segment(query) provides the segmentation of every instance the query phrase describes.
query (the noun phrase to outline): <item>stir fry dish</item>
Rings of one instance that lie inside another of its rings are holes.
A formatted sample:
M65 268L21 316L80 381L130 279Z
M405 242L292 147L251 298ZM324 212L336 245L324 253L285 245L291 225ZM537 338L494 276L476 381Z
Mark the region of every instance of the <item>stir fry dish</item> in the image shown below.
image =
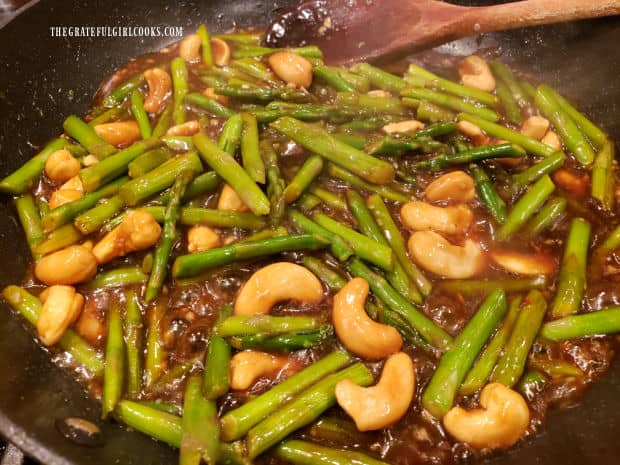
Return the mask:
M87 116L67 116L62 134L0 183L0 190L12 197L33 259L23 283L4 288L3 299L35 328L39 342L101 401L103 419L120 422L179 449L181 465L213 464L454 464L499 452L541 432L548 406L576 404L587 385L600 378L611 364L620 322L620 231L614 142L570 102L549 86L498 61L470 55L449 70L427 69L412 62L383 69L364 62L348 68L327 66L315 45L283 50L261 46L261 34L250 31L210 36L205 25L176 45L133 61L102 87Z

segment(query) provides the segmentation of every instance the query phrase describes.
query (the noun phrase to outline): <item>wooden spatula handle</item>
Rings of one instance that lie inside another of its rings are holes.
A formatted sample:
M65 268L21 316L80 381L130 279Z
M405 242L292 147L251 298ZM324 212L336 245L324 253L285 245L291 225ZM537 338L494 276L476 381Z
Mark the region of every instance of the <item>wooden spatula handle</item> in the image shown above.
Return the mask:
M474 30L471 32L486 32L569 21L574 20L592 18L620 14L620 0L528 0L486 7L473 8L466 14L467 22L471 24Z

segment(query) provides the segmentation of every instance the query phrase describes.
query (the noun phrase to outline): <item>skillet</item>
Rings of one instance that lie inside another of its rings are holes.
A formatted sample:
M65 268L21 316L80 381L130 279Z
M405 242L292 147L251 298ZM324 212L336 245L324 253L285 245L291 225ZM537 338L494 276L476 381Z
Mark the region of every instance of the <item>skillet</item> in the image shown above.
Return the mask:
M57 134L66 114L85 114L100 81L133 56L159 48L177 39L167 37L149 38L51 38L49 27L55 25L160 26L183 26L187 35L203 21L214 31L267 23L271 10L291 1L241 0L178 1L148 0L84 0L78 1L40 0L0 31L0 177L6 175L32 156L38 147ZM0 433L37 460L47 465L113 464L160 465L177 463L177 452L136 432L130 432L116 424L98 422L99 406L78 383L51 362L48 355L35 342L33 333L1 303L0 316ZM519 69L527 70L574 100L586 114L606 128L615 140L620 140L620 47L620 17L535 28L485 36L482 40L464 40L442 47L443 52L470 54L477 48L499 45L503 60ZM590 389L579 406L568 410L553 410L548 418L544 434L508 453L491 460L492 464L589 465L617 464L620 458L620 442L616 439L620 426L620 360L601 381ZM26 270L28 251L9 199L4 197L0 203L0 286L20 282ZM71 443L59 434L54 425L55 421L70 416L78 416L99 423L106 441L102 447L88 448Z

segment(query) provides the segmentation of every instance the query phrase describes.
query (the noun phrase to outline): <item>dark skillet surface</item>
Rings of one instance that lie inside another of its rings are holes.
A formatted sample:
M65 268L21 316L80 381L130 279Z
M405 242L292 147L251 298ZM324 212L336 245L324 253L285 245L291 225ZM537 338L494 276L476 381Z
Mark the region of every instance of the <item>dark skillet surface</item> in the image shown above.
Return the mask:
M117 0L73 2L59 1L40 1L0 31L0 176L6 175L34 154L35 149L59 133L64 118L71 113L84 114L100 82L106 76L133 56L160 48L173 40L169 38L52 38L48 28L53 25L104 25L111 26L156 25L183 26L188 34L203 21L215 30L266 23L273 6L286 3L255 0L195 2L191 1L173 2L138 0L128 2ZM10 314L6 305L2 303L0 313L0 433L46 465L76 464L93 465L118 463L152 465L177 463L177 452L136 432L128 432L114 423L100 423L106 439L105 446L91 449L75 445L60 436L54 426L55 419L78 416L98 422L99 404L88 397L80 385L52 363L26 330L23 322ZM604 125L616 140L620 140L620 47L620 19L616 18L524 30L495 35L482 41L482 45L500 42L504 60L532 73L574 99L595 121ZM620 363L615 363L609 374L588 391L582 404L576 408L552 411L543 435L490 462L495 464L594 465L617 464L620 458ZM27 248L8 198L2 198L0 206L0 286L21 281L26 266ZM461 50L473 41L466 41L444 49Z

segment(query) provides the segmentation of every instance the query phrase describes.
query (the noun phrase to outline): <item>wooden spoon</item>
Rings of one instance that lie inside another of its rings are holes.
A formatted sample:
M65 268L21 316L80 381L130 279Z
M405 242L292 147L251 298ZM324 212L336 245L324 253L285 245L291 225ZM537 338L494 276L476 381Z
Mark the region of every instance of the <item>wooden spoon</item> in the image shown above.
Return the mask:
M269 45L280 46L315 44L321 47L325 54L325 62L331 64L341 64L395 57L467 36L494 31L620 14L620 0L530 0L485 7L462 7L434 0L312 0L303 2L297 6L280 12L267 29L266 40Z

